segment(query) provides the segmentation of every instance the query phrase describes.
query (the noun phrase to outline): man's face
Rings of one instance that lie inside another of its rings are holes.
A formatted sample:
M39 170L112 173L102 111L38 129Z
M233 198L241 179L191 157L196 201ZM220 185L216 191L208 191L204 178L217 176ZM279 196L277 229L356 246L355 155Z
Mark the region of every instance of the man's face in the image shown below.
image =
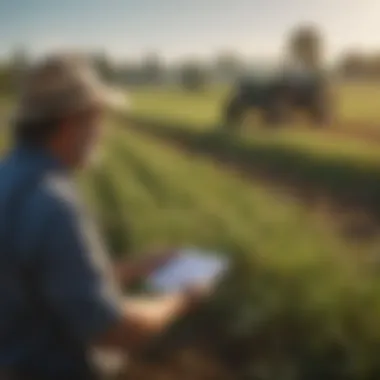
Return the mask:
M70 156L70 161L74 167L80 167L85 166L93 162L97 158L99 145L103 134L104 122L104 111L99 108L95 108L76 116L70 119L67 130L69 137L68 149Z

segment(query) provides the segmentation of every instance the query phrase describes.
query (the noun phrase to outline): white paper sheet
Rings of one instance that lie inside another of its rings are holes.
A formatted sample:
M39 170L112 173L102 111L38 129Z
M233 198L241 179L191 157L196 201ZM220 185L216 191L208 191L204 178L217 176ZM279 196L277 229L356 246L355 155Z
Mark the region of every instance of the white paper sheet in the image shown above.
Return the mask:
M147 283L149 288L155 291L167 293L180 291L197 284L204 283L211 283L219 278L228 268L228 263L226 259L221 258L214 254L209 252L196 249L184 249L179 252L177 257L155 272L148 278Z

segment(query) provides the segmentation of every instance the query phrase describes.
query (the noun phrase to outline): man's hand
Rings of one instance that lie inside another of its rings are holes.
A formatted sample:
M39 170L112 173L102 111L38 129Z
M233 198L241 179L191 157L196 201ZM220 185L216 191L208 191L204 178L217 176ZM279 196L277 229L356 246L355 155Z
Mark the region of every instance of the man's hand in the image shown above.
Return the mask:
M206 283L201 283L192 286L185 291L185 296L187 299L187 307L188 311L191 311L195 309L201 305L212 293L215 287L214 287L212 283Z
M132 282L143 278L148 276L156 270L163 266L173 258L177 255L178 250L173 248L169 249L162 249L153 253L146 253L141 255L141 258L134 260L123 261L116 264L115 267L115 275L119 283L124 286L128 285Z
M125 311L124 318L99 339L95 344L101 346L125 349L132 351L138 351L162 333L177 319L196 309L206 298L211 292L212 288L203 285L198 287L193 287L187 291L182 293L168 295L156 298L146 298L142 297L134 298L129 298L125 303Z
M125 302L123 316L120 321L102 336L94 344L100 346L105 346L133 351L138 351L155 338L162 333L177 319L197 309L211 293L213 289L213 284L206 283L196 284L185 291L173 294L164 295L159 297L136 297L128 298ZM156 254L144 255L143 258L133 262L126 262L118 265L116 269L116 274L121 282L126 284L149 275L153 272L161 267L177 255L178 250L175 249L159 250Z
M141 271L144 277L152 273L162 267L166 264L171 260L177 256L179 250L171 248L169 249L161 250L153 254L149 255L145 258L143 258L138 266L140 266Z

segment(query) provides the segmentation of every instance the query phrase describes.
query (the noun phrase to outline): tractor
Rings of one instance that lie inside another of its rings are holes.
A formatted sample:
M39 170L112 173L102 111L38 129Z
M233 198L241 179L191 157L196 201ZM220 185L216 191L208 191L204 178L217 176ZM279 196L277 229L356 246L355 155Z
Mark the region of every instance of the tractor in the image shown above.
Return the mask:
M291 123L296 112L301 112L308 116L308 119L316 126L323 126L330 123L332 115L332 101L329 86L325 77L319 74L303 72L288 72L284 71L279 74L268 77L261 76L253 77L252 76L243 78L238 82L223 109L224 127L229 130L235 130L241 127L248 112L252 110L258 111L265 127L276 127Z

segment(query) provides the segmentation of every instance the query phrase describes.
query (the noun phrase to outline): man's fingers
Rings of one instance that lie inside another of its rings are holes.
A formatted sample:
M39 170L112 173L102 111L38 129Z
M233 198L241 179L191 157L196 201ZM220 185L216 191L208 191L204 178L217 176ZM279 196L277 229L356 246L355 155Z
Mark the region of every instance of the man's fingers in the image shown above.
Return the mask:
M162 266L169 262L170 260L174 259L177 255L178 250L176 249L171 249L167 250L162 250L153 254L149 257L147 258L148 262L149 269L153 271L160 268Z

